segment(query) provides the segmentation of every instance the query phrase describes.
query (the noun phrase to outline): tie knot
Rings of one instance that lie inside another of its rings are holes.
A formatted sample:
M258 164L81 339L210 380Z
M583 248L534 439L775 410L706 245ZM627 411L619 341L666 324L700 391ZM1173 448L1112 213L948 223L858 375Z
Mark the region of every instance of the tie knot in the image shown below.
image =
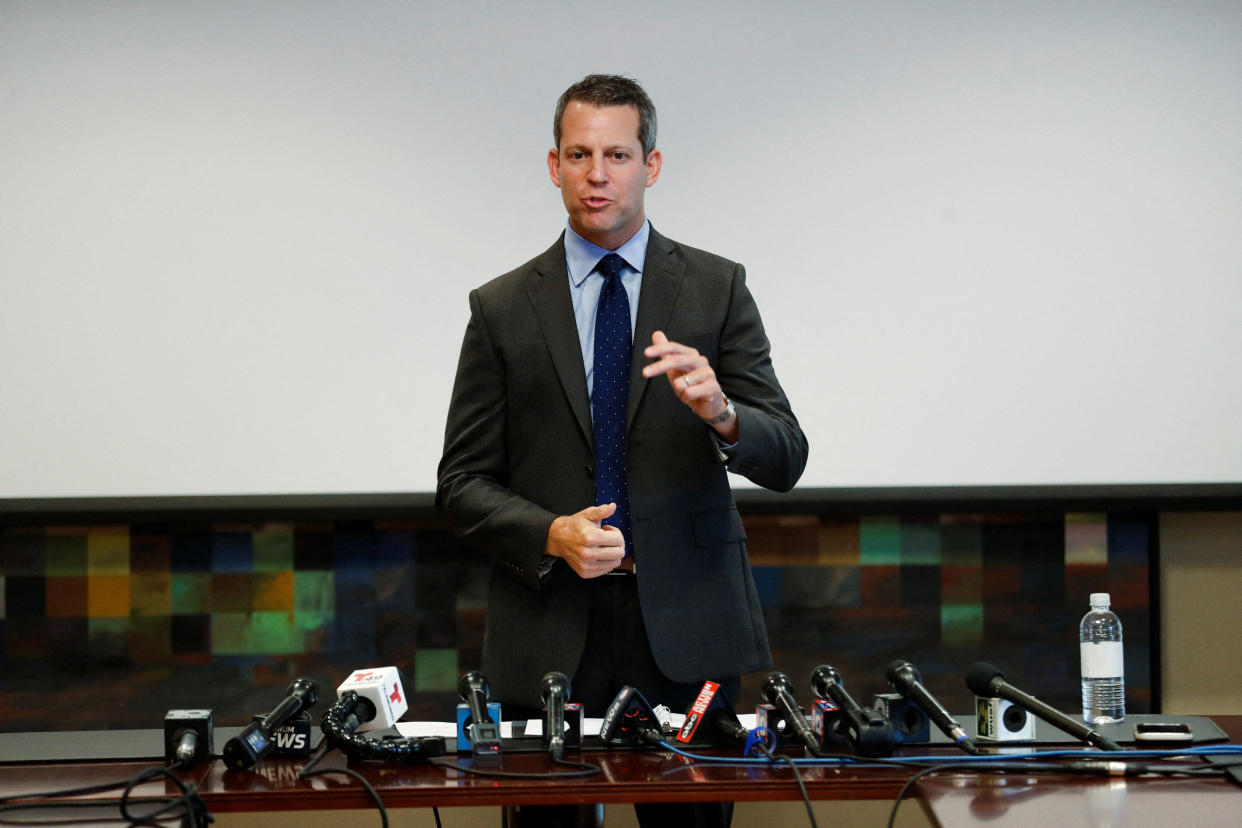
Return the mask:
M607 280L614 276L618 276L624 268L626 263L624 259L619 255L615 253L609 253L598 262L595 269Z

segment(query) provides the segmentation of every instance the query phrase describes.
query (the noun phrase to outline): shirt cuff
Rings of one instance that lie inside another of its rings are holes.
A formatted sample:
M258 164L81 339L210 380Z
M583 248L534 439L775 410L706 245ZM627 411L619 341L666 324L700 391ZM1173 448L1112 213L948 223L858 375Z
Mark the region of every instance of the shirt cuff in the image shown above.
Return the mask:
M712 433L718 458L722 462L728 462L733 456L735 450L739 443L738 442L730 443L725 443L713 429Z
M536 566L538 579L542 583L551 571L557 559L553 556L544 554Z

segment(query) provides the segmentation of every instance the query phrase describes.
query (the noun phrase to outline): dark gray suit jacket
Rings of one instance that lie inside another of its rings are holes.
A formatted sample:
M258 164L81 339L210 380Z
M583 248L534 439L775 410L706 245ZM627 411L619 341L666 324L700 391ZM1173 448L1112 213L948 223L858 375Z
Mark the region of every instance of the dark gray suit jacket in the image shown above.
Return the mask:
M777 492L792 488L805 466L808 445L772 369L766 335L740 265L665 238L651 229L637 313L628 408L628 483L640 602L655 661L669 678L684 683L755 671L771 665L764 623L746 552L745 533L730 491L725 468ZM471 317L464 337L447 421L444 452L439 469L437 502L464 536L486 551L493 561L482 666L497 699L537 707L539 679L551 669L573 676L584 648L588 607L586 584L561 560L541 580L538 570L551 520L594 504L592 429L583 360L571 304L563 237L545 253L470 293ZM711 430L677 398L664 375L647 381L640 371L650 360L641 355L655 329L705 355L739 415L740 441L724 463Z

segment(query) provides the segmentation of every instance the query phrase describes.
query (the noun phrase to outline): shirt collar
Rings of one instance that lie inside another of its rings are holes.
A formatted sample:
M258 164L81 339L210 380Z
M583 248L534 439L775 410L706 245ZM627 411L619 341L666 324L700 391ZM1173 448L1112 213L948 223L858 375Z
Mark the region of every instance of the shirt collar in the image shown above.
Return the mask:
M601 258L611 252L615 252L623 258L629 266L642 274L650 231L650 222L645 220L636 234L614 251L610 251L600 247L580 236L567 224L565 238L566 261L571 282L576 288L591 274Z

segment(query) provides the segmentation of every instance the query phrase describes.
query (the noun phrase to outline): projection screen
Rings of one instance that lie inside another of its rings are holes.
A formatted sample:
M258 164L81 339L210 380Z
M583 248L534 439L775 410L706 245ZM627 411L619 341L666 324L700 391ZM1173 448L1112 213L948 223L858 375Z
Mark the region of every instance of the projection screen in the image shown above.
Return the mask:
M647 194L648 217L668 237L742 261L767 325L775 366L812 445L806 488L1219 483L1242 482L1242 93L1242 6L1232 2L733 2L527 3L115 2L0 3L0 499L432 492L469 290L545 250L566 222L546 168L554 100L566 86L593 70L627 74L643 82L659 109L663 176Z

